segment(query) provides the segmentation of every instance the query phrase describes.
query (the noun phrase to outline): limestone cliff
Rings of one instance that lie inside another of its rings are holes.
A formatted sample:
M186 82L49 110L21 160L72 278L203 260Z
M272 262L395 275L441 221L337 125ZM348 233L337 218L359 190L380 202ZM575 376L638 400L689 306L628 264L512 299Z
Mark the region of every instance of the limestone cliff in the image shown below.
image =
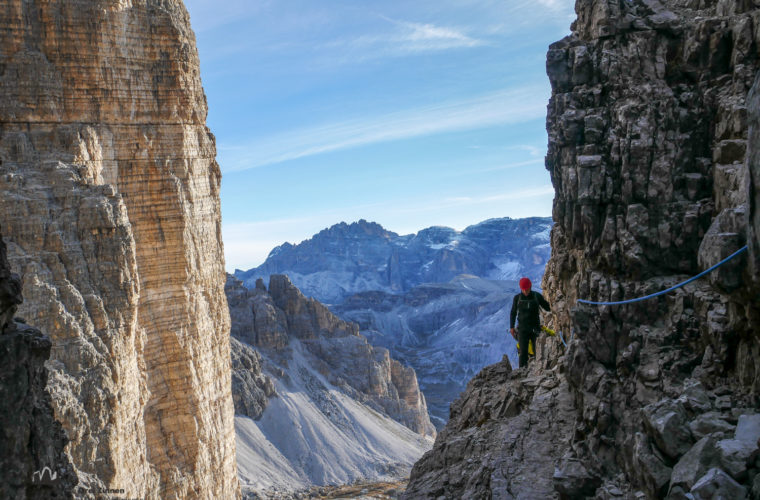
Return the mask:
M370 345L358 332L358 325L341 320L316 300L305 297L284 275L272 275L268 292L261 279L254 290L247 290L238 279L228 275L226 288L232 319L232 335L243 342L263 350L271 365L281 364L286 367L292 354L291 339L298 340L309 353L312 364L327 381L345 391L348 395L424 436L435 436L435 429L430 421L424 396L419 388L414 370L391 358L387 349ZM266 406L266 399L260 395L272 396L271 382L262 377L260 356L255 352L258 362L250 362L250 368L233 377L242 378L235 395L237 412L257 418ZM234 349L234 357L245 357L244 343ZM248 384L241 381L245 372L254 378ZM251 415L246 408L257 408Z
M27 498L32 499L71 498L76 484L76 475L64 451L66 437L59 422L55 420L50 397L45 388L48 375L44 363L50 355L51 341L37 330L12 318L21 300L20 284L16 276L11 275L6 256L6 248L0 236L0 382L0 428L0 451L0 498Z
M233 406L230 391L229 319L225 297L218 193L220 178L213 137L205 126L206 104L200 80L198 59L187 13L180 0L1 0L0 5L0 217L7 238L11 268L21 276L25 301L19 313L52 337L49 386L55 412L70 439L67 449L84 489L123 489L126 497L165 498L233 498L239 493L235 470Z
M749 93L760 65L760 10L750 1L698 0L577 0L572 34L548 49L547 68L553 91L548 110L549 147L546 161L555 189L552 254L542 285L554 307L554 326L574 339L565 352L556 339L540 340L536 361L528 374L522 369L506 381L485 371L452 408L452 424L442 432L433 450L415 466L406 497L458 496L464 491L483 498L529 498L537 488L545 497L668 498L740 498L760 495L758 454L760 375L759 297L757 283L758 241L757 93ZM662 297L623 306L588 306L576 304L577 299L612 301L639 297L679 283L741 248L749 238L750 251L709 276ZM530 417L527 438L539 441L533 449L490 436ZM484 402L485 410L467 406L487 391L523 396ZM465 436L479 448L450 446ZM465 480L477 471L484 480L474 485ZM547 445L542 427L552 434L553 447ZM528 486L520 479L526 475L534 479Z

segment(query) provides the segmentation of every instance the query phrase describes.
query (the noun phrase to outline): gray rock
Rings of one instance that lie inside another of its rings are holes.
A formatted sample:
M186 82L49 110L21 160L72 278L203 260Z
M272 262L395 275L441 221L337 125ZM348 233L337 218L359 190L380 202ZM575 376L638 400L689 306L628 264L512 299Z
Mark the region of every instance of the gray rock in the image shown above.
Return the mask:
M758 447L758 440L760 440L760 414L745 414L739 416L734 438L750 446Z
M666 491L671 478L672 469L665 464L662 460L653 453L646 434L641 433L637 433L635 437L634 451L633 451L636 468L639 474L638 483L646 487L647 492L651 498L662 497Z
M760 147L757 146L760 142L760 72L755 77L755 81L747 98L748 118L748 138L747 165L745 177L745 199L749 201L748 225L749 269L754 291L760 294Z
M733 433L736 427L722 418L720 413L714 412L709 412L697 416L696 419L689 423L689 427L695 439L701 439L708 434L717 433Z
M717 468L711 468L707 473L698 480L691 489L691 493L695 500L716 500L720 499L731 500L739 500L745 498L747 493L747 489L743 487L722 470Z
M649 405L642 409L643 421L648 432L661 451L671 458L678 458L689 450L692 444L691 434L687 426L687 419L686 412L680 401L664 400L655 404Z
M700 440L690 449L684 454L674 467L671 477L671 488L675 486L682 486L688 490L711 468L720 466L720 462L717 447L717 440L712 436L706 436Z
M267 405L269 398L276 395L274 385L271 379L262 372L262 362L260 354L251 347L233 337L230 343L231 350L232 388L232 396L236 414L244 415L256 419L260 418Z
M685 386L681 396L677 399L689 410L700 413L711 411L712 403L710 396L699 381L693 381L684 384Z
M733 477L738 480L745 480L747 477L747 471L754 463L760 452L758 445L758 439L760 439L760 414L753 415L741 415L739 418L734 439L725 439L718 442L716 446L719 454L721 466Z
M568 459L561 462L559 466L555 468L552 480L556 491L571 498L578 498L593 495L596 490L601 484L601 479L597 476L592 475L578 459Z

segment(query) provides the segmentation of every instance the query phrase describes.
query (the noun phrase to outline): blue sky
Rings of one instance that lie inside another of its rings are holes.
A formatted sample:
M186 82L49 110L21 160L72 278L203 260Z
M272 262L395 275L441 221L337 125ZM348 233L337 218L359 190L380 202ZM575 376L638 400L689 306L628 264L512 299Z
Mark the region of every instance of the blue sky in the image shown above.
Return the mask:
M218 159L223 175L221 194L226 267L246 269L260 264L273 247L286 241L296 243L337 222L368 219L403 235L433 225L443 225L459 229L492 217L550 216L553 193L543 162L546 146L545 115L550 89L544 68L547 45L565 36L574 17L572 0L415 0L326 0L228 1L186 0L201 59L201 74L209 106L208 125L217 138Z

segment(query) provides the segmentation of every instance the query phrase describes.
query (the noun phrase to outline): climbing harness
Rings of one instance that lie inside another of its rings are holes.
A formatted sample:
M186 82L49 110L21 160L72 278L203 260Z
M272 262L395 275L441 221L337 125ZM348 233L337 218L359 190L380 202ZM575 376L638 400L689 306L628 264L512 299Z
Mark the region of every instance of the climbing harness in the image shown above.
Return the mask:
M577 300L578 303L593 305L619 305L637 302L660 296L682 287L691 282L702 277L728 262L742 253L748 250L748 246L746 245L718 263L708 269L689 279L665 290L645 296L627 300L611 302L598 302L580 299Z

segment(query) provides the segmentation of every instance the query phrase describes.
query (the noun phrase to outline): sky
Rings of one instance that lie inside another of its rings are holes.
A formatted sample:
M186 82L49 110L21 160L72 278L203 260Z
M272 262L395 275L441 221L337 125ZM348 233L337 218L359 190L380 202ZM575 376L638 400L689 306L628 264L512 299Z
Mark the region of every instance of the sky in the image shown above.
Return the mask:
M209 106L207 124L216 137L218 161L223 174L221 192L223 238L227 271L261 265L272 248L285 242L299 243L332 224L367 219L402 235L435 225L461 229L493 217L550 216L553 191L544 163L546 148L545 116L550 90L544 67L547 45L567 35L574 16L572 0L230 0L185 0L197 41L203 83Z

